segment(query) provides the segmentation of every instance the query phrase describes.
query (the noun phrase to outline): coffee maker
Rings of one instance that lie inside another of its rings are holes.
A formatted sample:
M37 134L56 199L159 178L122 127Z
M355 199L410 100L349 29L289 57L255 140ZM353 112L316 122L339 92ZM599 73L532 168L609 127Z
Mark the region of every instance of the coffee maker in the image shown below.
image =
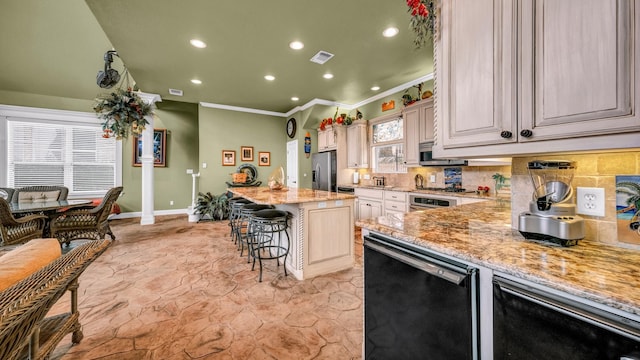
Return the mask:
M519 215L519 224L518 229L525 238L546 241L565 246L576 245L579 240L584 238L585 234L584 220L576 214L576 208L573 188L571 184L575 170L575 162L560 160L535 160L528 163L528 169L533 187L533 193L528 212L524 212Z

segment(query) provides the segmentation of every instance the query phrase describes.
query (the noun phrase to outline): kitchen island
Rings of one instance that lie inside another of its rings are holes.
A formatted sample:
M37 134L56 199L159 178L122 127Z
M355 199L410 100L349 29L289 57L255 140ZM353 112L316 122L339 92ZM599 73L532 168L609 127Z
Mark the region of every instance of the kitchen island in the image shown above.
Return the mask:
M503 350L494 342L504 336L504 322L496 323L504 313L494 309L503 305L496 302L496 293L496 280L505 279L529 289L542 289L571 304L583 304L616 316L619 322L638 329L640 322L640 250L618 247L581 239L575 247L565 247L525 239L511 224L511 205L509 200L490 200L451 208L434 209L362 220L355 223L363 228L363 236L385 236L415 248L472 266L478 270L479 328L480 353L482 358L493 358ZM535 339L542 344L545 331L533 333ZM365 247L365 290L368 270ZM527 309L528 305L517 309Z
M281 190L271 190L267 187L254 187L252 188L229 188L228 191L258 204L274 205L277 209L286 211L291 214L290 228L288 232L290 237L289 252L285 266L297 279L301 280L328 273L351 268L354 263L354 202L355 196L311 189L286 188Z

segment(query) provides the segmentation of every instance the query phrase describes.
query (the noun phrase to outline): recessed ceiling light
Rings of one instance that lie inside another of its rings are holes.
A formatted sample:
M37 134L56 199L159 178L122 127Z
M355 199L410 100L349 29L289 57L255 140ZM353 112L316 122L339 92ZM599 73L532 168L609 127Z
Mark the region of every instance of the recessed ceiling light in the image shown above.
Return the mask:
M304 48L304 44L302 42L298 41L294 41L289 44L290 49L299 50L303 48Z
M275 77L272 75L265 75L264 78L269 81L271 81L275 80Z
M331 79L335 76L334 75L330 73L326 73L322 76L326 79Z
M378 86L374 86L370 89L373 91L377 91L380 90L380 87Z
M294 101L299 101L299 98L297 97L292 97L291 100Z
M398 28L392 27L390 27L386 29L382 33L384 37L392 37L398 34L399 32Z
M208 45L202 41L197 39L191 39L190 42L192 46L199 48L204 48Z
M198 79L193 79L190 81L194 84L198 85L202 84L202 81Z

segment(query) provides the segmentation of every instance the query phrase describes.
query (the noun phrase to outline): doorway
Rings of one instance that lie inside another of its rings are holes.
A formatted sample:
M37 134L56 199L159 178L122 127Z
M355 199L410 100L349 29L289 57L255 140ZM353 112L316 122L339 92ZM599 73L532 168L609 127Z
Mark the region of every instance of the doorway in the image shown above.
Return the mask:
M288 142L287 143L287 175L286 173L287 181L287 187L296 188L298 187L298 140L293 140Z

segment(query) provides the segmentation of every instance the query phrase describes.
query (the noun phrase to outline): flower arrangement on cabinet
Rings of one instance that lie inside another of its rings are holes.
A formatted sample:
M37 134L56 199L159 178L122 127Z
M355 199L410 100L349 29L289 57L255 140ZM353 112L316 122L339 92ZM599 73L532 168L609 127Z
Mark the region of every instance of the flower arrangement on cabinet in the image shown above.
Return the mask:
M410 23L410 27L416 35L414 42L415 48L420 48L426 44L427 40L433 40L433 36L435 28L436 13L435 8L435 0L406 0L407 6L409 7L408 11L411 15Z
M343 113L338 116L339 108L337 108L333 118L331 117L323 119L320 123L320 130L324 131L328 125L332 125L334 124L347 126L352 124L355 120L363 118L363 115L357 108L355 117L350 114Z
M94 110L99 118L105 121L102 123L103 135L104 138L115 137L119 140L127 138L129 134L140 135L149 123L144 117L152 114L152 106L146 103L129 87L126 89L119 88L109 94L100 95L96 100Z

